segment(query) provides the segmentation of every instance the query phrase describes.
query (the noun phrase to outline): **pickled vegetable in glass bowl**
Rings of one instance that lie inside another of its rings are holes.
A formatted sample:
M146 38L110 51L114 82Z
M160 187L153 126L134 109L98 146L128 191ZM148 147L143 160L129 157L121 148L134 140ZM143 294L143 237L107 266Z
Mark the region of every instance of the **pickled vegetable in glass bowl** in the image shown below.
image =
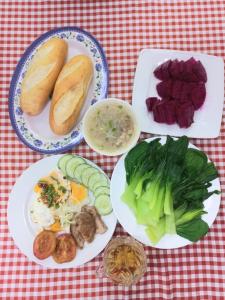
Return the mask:
M106 277L116 284L128 286L135 284L141 279L145 272L147 267L147 261L145 253L142 245L134 239L130 237L118 237L111 240L105 250L102 263L98 269L97 272L98 277Z

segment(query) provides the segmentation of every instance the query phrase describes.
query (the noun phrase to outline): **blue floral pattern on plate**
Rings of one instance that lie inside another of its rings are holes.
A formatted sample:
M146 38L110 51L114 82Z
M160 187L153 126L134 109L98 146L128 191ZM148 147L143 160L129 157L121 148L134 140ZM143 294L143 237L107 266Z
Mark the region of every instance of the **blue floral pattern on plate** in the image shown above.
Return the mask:
M31 60L37 50L42 43L54 36L59 37L67 41L73 40L80 44L85 48L85 52L88 52L94 64L95 70L94 74L95 84L92 97L91 105L107 96L109 75L108 74L108 68L105 55L102 48L96 39L89 33L77 27L66 27L47 32L32 43L25 52L17 66L11 81L9 97L9 109L11 122L13 127L21 141L33 150L44 153L58 153L63 152L79 144L83 138L81 131L81 121L73 131L66 135L55 140L48 140L44 139L36 133L31 130L25 120L24 115L20 107L21 83Z

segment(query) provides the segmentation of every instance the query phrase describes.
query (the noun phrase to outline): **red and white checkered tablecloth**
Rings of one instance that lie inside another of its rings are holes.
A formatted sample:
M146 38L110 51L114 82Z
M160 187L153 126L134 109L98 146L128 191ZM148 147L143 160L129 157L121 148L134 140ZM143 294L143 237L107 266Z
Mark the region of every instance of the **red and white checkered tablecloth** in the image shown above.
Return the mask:
M159 250L149 247L144 247L148 257L148 267L147 272L141 282L129 288L114 285L106 279L99 279L94 275L101 260L101 255L81 267L63 270L48 270L30 261L18 250L8 232L7 213L8 195L17 177L32 163L44 156L34 152L22 144L18 139L11 126L8 113L8 94L11 77L19 59L29 44L41 34L53 28L75 25L91 32L100 42L104 48L109 63L110 77L109 96L114 96L130 101L135 68L139 51L146 47L197 51L219 56L225 58L225 0L194 1L149 1L145 0L79 1L66 0L40 1L20 1L0 0L0 47L1 51L0 86L1 99L0 104L0 165L0 290L0 299L110 299L120 300L143 299L225 299L225 199L223 194L219 214L206 237L193 245L174 250ZM216 139L191 141L206 152L219 169L223 192L225 188L225 125L223 120L220 137ZM98 164L110 175L118 158L104 157L93 152L83 143L71 151L94 161ZM126 234L119 224L114 235Z

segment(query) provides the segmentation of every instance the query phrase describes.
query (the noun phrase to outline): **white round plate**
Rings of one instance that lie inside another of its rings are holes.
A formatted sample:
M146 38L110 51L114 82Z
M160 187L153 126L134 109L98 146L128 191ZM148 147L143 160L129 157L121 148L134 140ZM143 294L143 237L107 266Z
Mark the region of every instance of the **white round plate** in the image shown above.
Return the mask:
M126 177L124 164L125 154L120 158L115 167L111 178L110 195L114 212L118 220L124 229L132 236L139 241L146 245L161 249L172 249L182 247L192 243L192 242L184 238L177 235L172 235L166 234L156 245L152 245L151 241L150 241L145 232L145 226L137 224L136 220L134 215L127 205L121 200L121 196L124 190L126 183ZM202 218L210 227L213 223L217 215L219 208L220 203L221 195L214 194L210 197L204 201L204 210L208 213L204 215L203 214ZM209 190L217 190L221 191L219 179L218 178L212 181L212 185ZM166 137L161 137L161 143L164 144L166 140ZM189 143L189 147L198 149L193 144ZM147 142L151 141L157 137L146 139Z
M29 214L29 208L34 195L33 189L38 180L42 177L46 175L57 167L57 163L61 155L54 155L40 160L33 164L26 170L23 173L17 180L9 196L8 213L8 222L10 233L19 249L31 260L47 268L60 268L60 269L76 267L88 262L98 255L105 247L111 238L114 232L116 226L117 220L113 212L106 216L101 217L109 229L103 234L96 234L94 241L90 244L86 243L84 249L78 249L75 259L69 263L58 264L50 257L44 260L37 259L33 254L33 242L36 234L35 226L30 219ZM98 168L95 164L87 160L91 164Z
M81 132L81 122L85 112L88 108L91 105L107 96L109 76L108 68L106 58L103 49L97 40L89 33L77 27L63 27L46 32L33 42L27 49L21 58L14 72L11 82L9 94L9 112L12 125L17 135L22 142L34 151L50 154L51 153L60 153L76 146L83 140L83 136ZM20 107L21 88L21 84L31 60L39 47L46 41L53 37L58 37L66 41L68 45L68 51L67 60L76 55L81 54L88 55L91 59L93 64L94 74L92 81L90 85L86 99L77 122L72 131L66 135L62 136L55 135L52 131L49 124L49 118L50 100L42 112L36 116L29 116L22 111Z

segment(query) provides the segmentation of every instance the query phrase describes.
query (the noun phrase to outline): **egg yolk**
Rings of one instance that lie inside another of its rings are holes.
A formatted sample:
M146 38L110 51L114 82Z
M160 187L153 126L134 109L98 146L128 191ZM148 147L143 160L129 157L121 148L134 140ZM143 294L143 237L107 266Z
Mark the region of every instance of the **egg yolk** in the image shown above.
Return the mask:
M42 190L42 189L37 183L34 188L34 192L37 193L39 193L40 194Z
M54 223L51 225L49 229L54 232L57 232L62 230L60 221L57 219L56 219Z
M82 201L87 197L88 193L87 189L82 185L74 182L71 182L71 199L72 203L76 204Z

